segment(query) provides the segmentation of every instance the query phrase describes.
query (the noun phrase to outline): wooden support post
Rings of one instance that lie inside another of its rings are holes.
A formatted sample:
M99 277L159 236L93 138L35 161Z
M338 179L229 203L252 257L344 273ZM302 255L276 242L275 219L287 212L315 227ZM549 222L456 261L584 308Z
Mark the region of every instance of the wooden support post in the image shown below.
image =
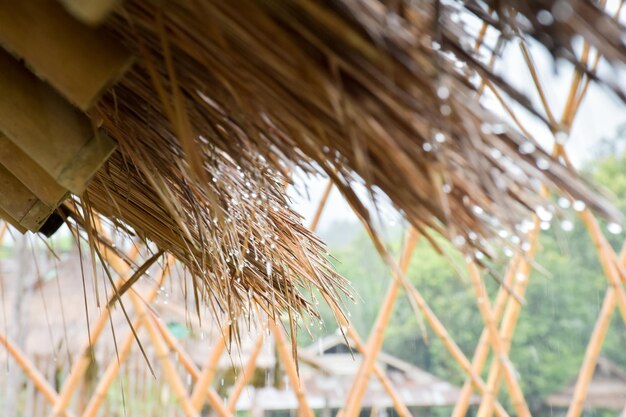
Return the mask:
M476 294L477 302L494 354L494 360L498 360L502 362L501 368L504 369L504 373L511 398L511 402L515 409L518 416L526 417L530 417L530 412L524 398L523 393L514 372L498 330L498 325L495 313L492 311L489 300L489 296L486 290L483 280L481 279L479 271L475 263L471 262L468 265L470 278ZM488 392L486 397L482 397L485 404L486 415L492 415L494 404L496 399L494 392Z
M0 132L0 164L14 175L16 179L32 192L36 197L49 207L56 208L67 196L68 190L61 186L42 168L14 143Z
M387 294L381 307L377 318L369 337L365 351L363 354L363 361L355 378L352 386L347 397L347 403L341 415L344 417L357 417L361 408L361 403L375 365L376 364L377 356L382 346L384 339L384 331L391 316L396 299L401 286L401 280L395 276L389 286ZM400 262L400 269L403 274L407 272L411 257L418 240L418 233L412 228L408 231L407 241Z
M270 329L274 336L279 357L284 367L298 401L299 407L299 417L314 417L314 413L309 405L301 383L299 379L294 359L291 354L291 350L288 344L282 329L270 317L268 321Z
M111 86L132 65L132 57L126 49L103 31L91 28L81 23L68 14L57 1L44 0L14 1L8 0L0 0L0 44L14 55L24 60L37 75L48 82L69 101L83 111L87 111L107 88Z

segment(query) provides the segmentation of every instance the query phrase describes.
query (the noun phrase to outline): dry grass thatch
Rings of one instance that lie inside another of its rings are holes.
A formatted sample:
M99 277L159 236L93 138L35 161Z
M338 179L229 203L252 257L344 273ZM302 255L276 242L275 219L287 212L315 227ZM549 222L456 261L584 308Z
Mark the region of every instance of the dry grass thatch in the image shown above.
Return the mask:
M386 194L416 228L425 233L431 229L462 243L466 251L491 253L487 241L503 228L514 232L521 219L545 201L538 197L538 181L567 193L612 218L617 216L570 172L538 147L528 145L529 139L504 125L478 103L476 75L487 78L508 96L541 117L529 100L488 68L472 51L475 35L460 22L457 13L469 10L506 36L532 36L575 63L572 42L580 34L614 62L624 62L623 28L591 2L536 1L468 2L346 0L336 1L287 0L247 1L167 1L129 0L103 25L137 55L136 65L97 103L90 116L119 143L119 149L92 182L87 191L88 200L96 211L131 226L139 235L172 252L195 272L200 297L218 303L220 308L236 316L252 296L268 309L299 311L311 309L300 295L301 288L316 287L336 298L346 285L329 267L322 244L301 223L284 196L290 173L297 167L307 172L325 172L368 222L371 218L350 187L359 180ZM542 26L536 17L539 10L559 10L567 2L565 15L555 14L554 26Z

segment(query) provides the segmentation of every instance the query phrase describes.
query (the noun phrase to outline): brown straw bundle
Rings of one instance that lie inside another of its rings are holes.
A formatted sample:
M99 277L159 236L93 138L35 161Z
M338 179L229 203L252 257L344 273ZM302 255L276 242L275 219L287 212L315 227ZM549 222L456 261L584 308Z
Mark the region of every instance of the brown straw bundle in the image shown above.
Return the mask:
M534 36L555 51L572 51L572 37L582 34L613 59L624 61L621 26L605 15L597 16L613 26L582 25L578 14L595 7L582 1L570 3L575 22L558 21L554 31L536 22L538 9L552 10L558 2L461 2L414 1L382 2L371 0L166 1L130 0L108 19L104 26L138 56L135 66L99 102L90 115L119 143L119 149L88 188L88 199L97 211L131 226L140 235L174 254L194 272L199 295L235 316L254 299L270 312L311 310L300 291L314 286L337 301L346 284L329 267L322 244L301 224L301 219L289 209L284 190L295 167L328 175L368 222L371 216L350 188L358 181L385 193L422 234L432 229L456 241L467 253L490 252L487 240L503 229L517 233L520 220L545 202L537 194L539 182L568 193L609 217L619 217L559 163L479 105L477 74L540 117L528 100L480 61L473 52L474 36L459 20L458 12L470 11L506 36ZM526 19L514 18L516 6Z

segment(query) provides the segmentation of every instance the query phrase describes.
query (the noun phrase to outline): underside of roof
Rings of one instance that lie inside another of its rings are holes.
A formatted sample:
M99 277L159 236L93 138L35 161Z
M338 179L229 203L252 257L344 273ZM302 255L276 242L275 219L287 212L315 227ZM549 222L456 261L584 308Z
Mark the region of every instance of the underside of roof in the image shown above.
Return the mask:
M17 38L2 34L2 45L59 94L88 115L88 136L113 141L99 162L80 172L91 179L84 188L60 174L51 176L65 190L81 194L63 213L97 240L99 232L91 216L91 209L128 233L153 242L176 256L193 272L196 297L235 317L248 310L252 300L269 312L316 313L303 294L316 287L333 304L347 291L345 281L332 270L321 242L302 224L302 220L290 207L285 192L295 171L328 175L367 225L373 218L351 187L362 182L375 192L385 194L421 234L439 233L454 241L469 257L498 256L491 243L503 231L523 237L522 221L538 209L554 210L539 193L539 183L564 193L614 220L620 215L556 159L537 146L533 140L505 124L479 103L479 92L487 83L537 116L557 134L562 124L545 116L523 95L490 68L473 49L481 36L460 18L467 13L485 22L500 35L493 47L496 58L504 44L534 37L553 53L580 66L572 51L576 36L582 36L615 66L625 63L624 28L590 1L532 1L409 1L389 2L346 0L335 2L300 1L166 2L127 0L102 13L98 29L71 22L97 43L106 36L107 62L116 64L112 70L74 95L70 81L46 75L51 66L44 53L28 54ZM36 8L2 6L5 14L37 20ZM74 7L77 2L62 1L78 18L94 23ZM537 19L539 12L548 10L553 18L549 26ZM599 79L622 99L625 92L608 80ZM59 20L75 22L63 9L54 10ZM54 45L65 42L52 36L44 41ZM74 61L68 59L65 72L72 74ZM62 7L54 2L32 1L52 7ZM11 129L0 129L11 140Z

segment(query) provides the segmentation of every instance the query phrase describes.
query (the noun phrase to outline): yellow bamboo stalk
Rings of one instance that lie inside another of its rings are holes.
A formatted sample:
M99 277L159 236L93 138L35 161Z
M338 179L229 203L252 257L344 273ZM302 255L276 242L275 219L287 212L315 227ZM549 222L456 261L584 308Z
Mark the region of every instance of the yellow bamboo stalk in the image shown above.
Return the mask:
M588 208L580 212L580 217L583 221L592 240L596 249L602 267L609 284L615 291L617 299L617 304L624 322L626 325L626 292L622 284L620 274L618 270L619 266L615 252L602 233L599 225L595 217Z
M582 366L578 377L571 404L566 417L579 417L583 408L589 384L592 378L600 351L610 323L610 319L616 303L617 298L615 289L610 286L607 290L600 313L596 322L592 335L588 344Z
M491 308L488 295L483 281L480 276L479 270L474 262L469 262L468 267L470 278L476 294L477 302L480 313L483 319L494 354L494 357L501 361L506 381L511 397L512 404L515 409L518 416L530 417L530 412L527 405L521 388L510 364L508 354L504 349L503 343L498 332L498 325L496 317ZM493 413L494 403L496 399L491 391L487 396L482 398L485 405L485 415L490 415Z
M402 284L398 277L395 277L390 284L382 306L379 311L378 316L370 334L365 351L363 354L363 361L355 378L352 386L347 398L347 402L342 414L343 417L357 417L361 408L361 403L376 363L377 356L382 346L384 338L384 332L389 321L397 296ZM408 234L407 239L400 263L400 269L403 274L407 271L410 261L411 256L417 243L418 238L418 234L412 227Z
M375 364L374 373L389 396L391 398L394 408L400 417L414 417L409 410L393 386L393 385L382 368L377 364ZM365 356L366 348L358 333L346 317L338 312L335 307L331 307L336 317L338 317L345 330L348 334L358 352Z
M54 406L51 412L51 417L56 417L62 415L67 408L74 394L78 388L89 365L92 353L92 348L108 323L111 311L107 303L94 325L90 327L90 335L83 345L80 355L73 365L67 378L64 383L59 395L58 401ZM132 274L131 268L126 263L122 262L120 268L119 278L115 282L116 287L122 285ZM138 248L134 246L129 254L129 259L135 259L138 255Z
M400 417L413 417L411 413L391 383L384 370L377 364L374 365L374 373L391 399L394 407ZM365 355L366 350L357 332L350 324L346 322L348 334L355 345L355 348L363 355Z
M190 375L193 381L197 381L200 376L200 371L184 349L178 342L163 322L159 320L154 320L155 324L159 330L164 340L172 351L175 353L179 361Z
M173 352L175 352L179 361L190 375L193 381L197 381L202 374L193 361L164 324L156 318L152 317L154 323L158 329L165 342ZM210 404L220 417L231 417L228 411L224 405L219 395L213 387L208 387L206 392L207 398Z
M480 393L483 394L487 391L485 382L479 376L472 372L470 362L447 332L447 330L427 304L423 297L416 288L409 283L402 275L396 273L395 278L401 281L408 295L414 302L420 310L435 333L442 341L446 349L461 368L469 377ZM366 219L359 215L358 211L352 206L353 210L365 228L377 249L387 262L388 257L382 244L373 231ZM498 401L495 406L495 412L500 417L508 417L508 413ZM399 272L399 268L394 268L394 271ZM387 264L393 266L391 262Z
M516 279L513 291L521 297L523 297L528 286L529 278L531 270L530 260L534 258L539 232L539 220L535 216L534 223L534 228L530 237L530 248L525 258L520 261L519 269L516 273ZM503 343L503 349L508 354L512 343L512 339L522 307L520 303L515 300L511 297L508 301L505 309L500 328L500 336ZM497 360L491 362L487 380L488 391L489 389L497 399L501 381L502 362ZM491 415L485 413L485 406L481 403L477 415ZM518 279L517 277L521 277L524 279Z
M118 375L121 365L128 357L135 339L133 334L129 334L118 348L117 355L115 359L109 363L96 388L82 414L82 417L95 417L106 398L106 395L110 386ZM170 256L158 279L156 284L144 298L149 305L156 297L159 289L169 272L169 267L174 259ZM146 310L137 314L132 324L132 326L136 329L143 325L146 318Z
M331 191L333 187L333 183L332 180L329 180L325 188L321 198L320 202L309 227L311 231L315 231L317 228L322 214L329 197Z
M270 318L268 321L270 329L275 338L278 354L287 374L299 404L299 417L314 417L314 414L308 402L302 385L299 379L294 359L291 354L291 350L287 343L286 338L281 327Z
M525 61L529 70L539 96L547 117L551 124L555 126L557 123L556 119L553 114L548 103L546 96L541 86L541 82L533 61L532 56L523 40L519 40L519 45Z
M506 303L509 297L509 292L505 289L513 286L513 280L516 273L520 257L516 256L511 261L504 279L504 285L499 288L494 308L494 314L497 322L501 319ZM480 374L488 357L489 349L489 337L487 329L483 329L472 360L472 371L476 374ZM463 417L466 415L473 390L471 381L468 379L464 384L454 409L451 417Z
M159 329L156 318L150 316L152 320L146 320L146 328L154 347L157 352L157 356L166 376L166 380L171 387L183 411L187 417L199 415L194 408L174 365L168 355L168 350L167 345L161 332L169 335L169 330L165 329ZM229 415L219 396L210 388L207 393L210 403L221 417L228 417ZM114 270L119 273L123 271L124 267L124 263L115 253L108 251L102 251L103 257ZM145 306L139 298L134 292L129 291L129 295L136 311L139 313L145 310ZM195 375L199 375L199 370Z
M440 338L446 349L461 368L469 377L481 395L487 395L488 391L487 386L481 377L472 371L472 367L470 362L448 333L445 327L430 308L423 297L415 287L411 286L406 286L409 294L423 313L427 321L437 336ZM500 417L508 417L508 414L499 402L495 402L495 412Z
M383 387L392 400L393 405L400 417L413 417L382 369L375 363L374 371L375 375L380 381ZM335 316L340 320L347 330L357 349L363 356L365 353L365 348L357 332L345 316L334 307L334 303L329 302L328 304L334 310ZM317 228L324 208L327 203L329 195L333 185L332 180L329 180L310 226L310 230L315 231ZM229 411L233 412L238 398L246 382L244 378L240 378L234 388L229 401ZM483 24L479 38L477 41L476 48L480 47L482 40L487 28L487 24ZM249 361L246 370L251 366L253 373L255 365Z
M232 414L236 411L237 402L243 390L256 370L256 362L263 346L264 338L264 334L262 331L258 336L247 362L231 391L227 407L228 411Z
M6 349L8 353L12 356L19 367L23 370L25 374L33 383L36 388L51 405L54 405L58 400L58 394L45 378L23 352L6 336L0 332L0 342ZM67 410L64 415L71 417L74 415Z
M148 332L149 337L156 352L156 355L165 376L165 379L172 389L175 398L186 417L196 417L199 415L193 406L187 394L185 387L178 374L175 367L170 358L168 348L160 334L158 329L152 320L144 320L145 328ZM146 314L146 308L142 301L133 291L129 291L128 293L137 314Z
M524 59L532 77L536 89L540 97L547 115L551 123L555 126L556 122L548 103L531 55L523 41L520 41L520 47L522 51ZM569 129L573 121L573 116L576 110L576 101L582 99L583 91L579 97L570 92L576 92L580 81L575 74L571 83L569 95L560 121L562 126ZM521 307L520 305L513 305L510 300L501 330L507 351L510 349L511 340L519 314ZM491 365L488 378L488 385L496 397L501 383L499 361L494 361ZM535 217L535 230L531 239L532 254L529 259L534 258L534 253L538 231L537 219ZM565 158L567 158L562 144L555 143L553 155L561 154ZM521 273L527 277L530 271L528 259L523 264L525 270ZM482 417L485 415L488 417L492 414L482 413L479 407L478 415ZM588 53L581 58L584 66L588 58ZM543 186L542 194L547 194L547 190ZM499 98L504 107L507 107L503 100ZM528 284L523 284L523 292ZM515 117L513 118L519 126L520 124ZM514 116L511 110L509 113ZM481 407L484 411L483 403Z
M225 338L228 332L230 331L229 326L225 326L222 330L221 334L216 344L211 351L191 394L191 403L196 411L200 411L206 398L206 394L211 384L217 368L220 359L226 347L226 342Z

